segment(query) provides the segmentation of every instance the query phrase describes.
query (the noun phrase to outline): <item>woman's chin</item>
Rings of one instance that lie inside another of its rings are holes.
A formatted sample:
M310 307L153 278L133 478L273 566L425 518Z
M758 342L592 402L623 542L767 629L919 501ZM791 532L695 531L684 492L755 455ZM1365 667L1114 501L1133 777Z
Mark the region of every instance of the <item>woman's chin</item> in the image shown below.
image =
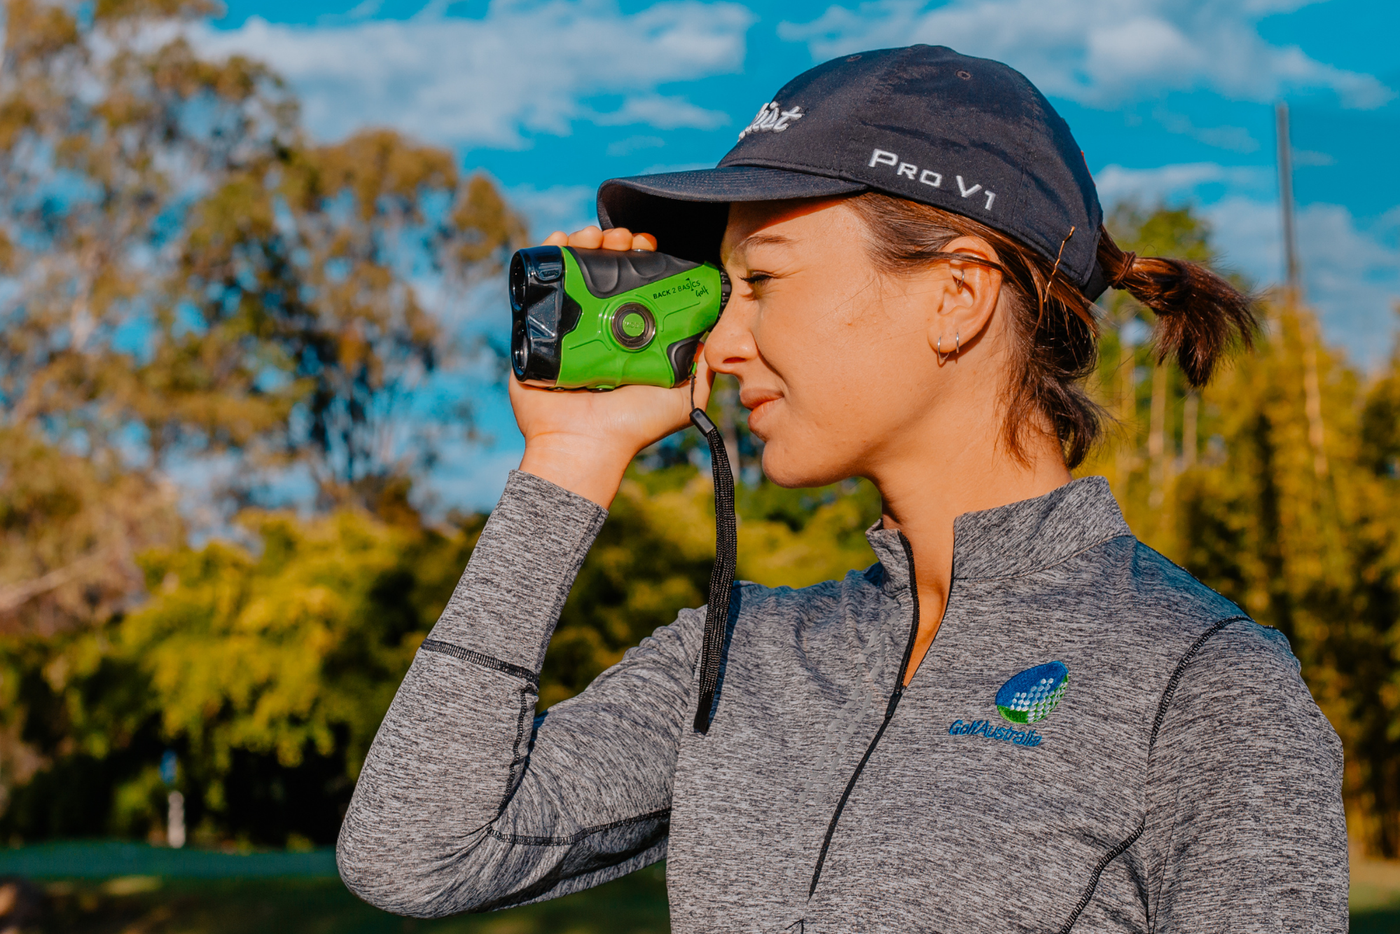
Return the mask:
M781 445L770 442L764 448L762 460L763 473L768 480L783 488L805 488L825 486L846 479L847 475L832 469L832 465L813 462L811 458L784 451Z

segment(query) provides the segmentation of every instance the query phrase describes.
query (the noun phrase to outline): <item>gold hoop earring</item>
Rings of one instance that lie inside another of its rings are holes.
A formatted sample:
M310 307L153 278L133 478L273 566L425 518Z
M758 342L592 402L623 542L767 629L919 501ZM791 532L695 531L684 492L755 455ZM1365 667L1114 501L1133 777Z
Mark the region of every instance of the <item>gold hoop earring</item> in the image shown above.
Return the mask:
M956 345L954 355L956 356L960 356L960 330L956 334Z

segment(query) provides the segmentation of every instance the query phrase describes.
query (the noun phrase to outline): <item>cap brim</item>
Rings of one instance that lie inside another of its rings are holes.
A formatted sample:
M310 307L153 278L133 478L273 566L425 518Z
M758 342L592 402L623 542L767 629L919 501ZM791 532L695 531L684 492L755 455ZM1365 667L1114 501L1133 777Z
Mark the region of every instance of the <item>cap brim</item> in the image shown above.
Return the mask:
M725 229L729 203L837 196L856 193L868 189L864 183L760 166L726 166L717 168L612 179L601 184L596 204L602 228L620 227L657 236L659 250L689 259L715 259Z

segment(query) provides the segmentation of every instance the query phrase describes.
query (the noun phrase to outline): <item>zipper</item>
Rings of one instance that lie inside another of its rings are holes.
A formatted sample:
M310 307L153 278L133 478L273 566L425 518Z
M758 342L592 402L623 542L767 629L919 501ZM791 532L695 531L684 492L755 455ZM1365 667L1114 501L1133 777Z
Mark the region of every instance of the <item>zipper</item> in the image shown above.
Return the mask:
M848 781L831 818L817 859L808 894L809 900L815 892L834 833L844 808L863 769L870 758L892 719L905 689L905 677L915 643L920 621L920 610L912 547L901 532L896 532L907 557L909 582L913 611L911 628L895 686L891 696L882 722Z

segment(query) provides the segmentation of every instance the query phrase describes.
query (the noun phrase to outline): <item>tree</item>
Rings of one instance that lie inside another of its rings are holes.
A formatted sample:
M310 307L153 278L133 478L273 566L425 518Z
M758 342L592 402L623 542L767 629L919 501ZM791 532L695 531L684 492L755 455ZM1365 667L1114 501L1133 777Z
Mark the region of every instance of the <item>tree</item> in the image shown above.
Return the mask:
M180 779L196 841L210 842L232 838L278 846L298 839L332 843L362 759L415 650L449 597L482 524L477 517L444 531L427 530L409 514L396 525L349 506L325 517L303 520L289 514L249 511L243 517L261 550L216 541L198 549L181 546L149 552L141 558L151 596L143 606L108 625L69 634L67 638L13 640L0 646L0 684L9 688L8 707L25 711L23 738L41 758L37 776L17 791L0 824L12 836L158 833L163 824L163 791L156 766L165 747L180 753Z
M92 620L108 618L126 607L142 584L135 558L140 549L158 544L173 545L181 528L171 485L156 483L148 474L128 471L107 452L85 457L60 449L23 428L0 429L0 583L0 633L24 631L51 637Z
M95 4L18 0L8 3L0 91L0 430L21 442L6 464L13 478L74 455L90 461L111 495L122 489L124 518L114 519L115 496L70 489L59 498L102 508L78 522L113 533L69 538L86 546L53 548L17 539L19 526L9 525L10 547L30 557L0 565L0 607L63 580L73 589L140 579L130 556L181 534L163 490L172 471L201 478L205 506L254 501L290 474L310 477L323 507L355 499L365 505L430 461L444 433L470 429L461 406L406 412L427 375L460 349L425 306L416 282L436 279L456 293L498 270L502 259L524 236L523 226L485 177L463 178L449 154L386 131L368 131L336 144L315 144L299 129L296 100L276 75L249 59L202 60L181 36L179 24L214 10L206 0L103 0Z
M524 229L485 178L463 179L449 154L384 131L367 131L338 144L315 145L299 130L296 101L277 76L248 58L204 61L179 34L178 22L211 12L204 0L109 0L91 6L19 0L8 5L5 56L0 72L0 256L8 281L0 311L0 399L10 425L40 424L53 438L80 438L86 449L124 448L154 470L200 457L235 456L247 461L237 477L246 492L250 469L305 464L330 502L356 482L400 475L432 453L401 427L405 399L451 348L412 280L435 276L454 289L496 271ZM459 410L439 421L460 424Z
M293 710L271 727L275 751L250 732L230 741L220 724L243 713L234 694L275 689L226 686L230 696L209 708L205 734L160 721L153 712L178 698L158 692L148 663L119 651L121 634L164 604L146 590L152 553L177 562L186 531L178 505L208 529L299 476L312 482L311 507L411 531L400 536L408 551L432 536L407 501L407 490L448 433L470 430L462 406L421 406L423 382L464 349L425 297L424 282L456 295L497 272L525 230L488 178L463 176L448 153L379 129L323 145L301 131L296 100L278 76L250 59L203 60L182 36L182 25L216 9L208 0L11 0L6 6L0 81L0 602L0 800L16 795L3 819L16 833L138 831L154 779L148 767L167 741L211 751L201 766L215 825L233 831L245 825L216 808L220 787L261 787L317 771L282 765L289 730L312 737L302 756L342 782L364 724L349 713ZM259 592L281 582L248 551L221 544L202 559ZM309 542L323 531L247 515L244 534ZM381 690L363 695L372 706L397 676L390 662L365 662ZM239 761L274 778L220 785ZM189 598L178 628L201 626L199 600ZM176 473L200 492L177 505ZM332 756L322 763L326 729L338 732ZM205 647L218 644L218 628L204 619ZM354 606L381 598L350 594Z

